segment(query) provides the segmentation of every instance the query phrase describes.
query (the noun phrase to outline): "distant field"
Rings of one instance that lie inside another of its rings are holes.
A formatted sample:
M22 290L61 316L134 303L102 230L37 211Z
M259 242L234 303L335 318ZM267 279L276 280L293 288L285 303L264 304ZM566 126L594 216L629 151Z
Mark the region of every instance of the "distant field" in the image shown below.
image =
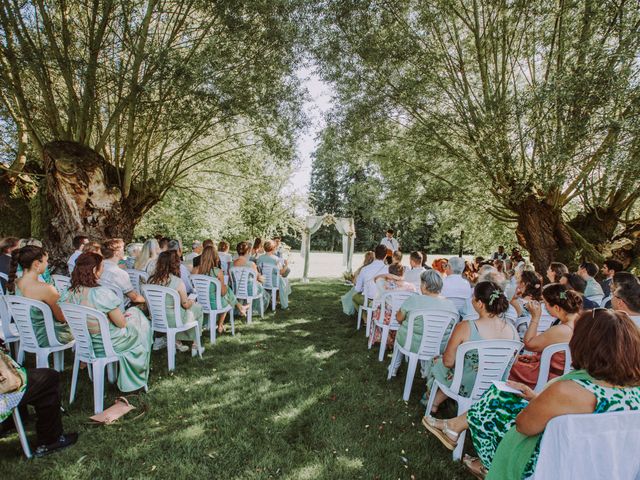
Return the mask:
M309 278L339 278L346 269L342 264L342 253L332 252L315 252L311 251L310 257ZM301 256L299 251L292 251L289 258L291 271L290 278L302 278L304 265L304 260ZM355 253L353 260L353 270L357 268L363 263L364 253ZM428 256L428 262L429 264L438 258L447 258L453 255L448 254L434 254ZM409 261L408 254L404 254L403 264L409 266ZM465 260L470 260L472 256L464 256Z

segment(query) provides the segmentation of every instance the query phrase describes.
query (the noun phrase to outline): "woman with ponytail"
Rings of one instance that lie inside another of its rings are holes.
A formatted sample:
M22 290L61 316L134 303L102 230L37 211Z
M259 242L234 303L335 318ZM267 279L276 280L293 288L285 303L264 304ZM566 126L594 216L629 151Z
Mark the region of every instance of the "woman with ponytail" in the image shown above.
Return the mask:
M472 306L479 316L477 320L462 321L455 326L443 355L434 359L427 375L427 387L429 391L435 379L447 386L452 384L455 362L458 347L463 343L472 341L506 339L511 340L519 340L518 334L513 326L505 320L503 315L509 307L509 303L502 289L496 283L486 281L477 283L474 289L472 301ZM460 390L461 395L470 396L478 369L478 357L477 352L470 352L465 357L464 372ZM432 414L436 412L440 404L447 398L443 392L438 390L432 409Z
M73 336L61 310L57 303L60 295L54 286L40 280L40 276L47 270L48 262L48 253L40 246L28 245L12 252L12 258L7 286L7 291L16 295L44 302L50 307L54 318L54 328L57 340L63 344L73 340ZM39 309L31 309L31 318L38 343L40 347L50 347L42 313ZM23 275L17 280L17 272L20 267Z
M582 295L558 283L553 283L544 287L542 294L546 309L549 314L559 320L559 324L553 326L539 335L537 331L542 309L540 303L533 301L528 303L527 308L531 315L531 320L524 337L525 349L535 353L532 355L520 355L512 367L509 378L510 380L520 382L532 389L536 386L540 370L540 363L541 353L547 346L558 343L567 343L571 340L576 320L582 308ZM549 379L562 375L564 370L565 356L564 352L558 352L552 356L550 367Z

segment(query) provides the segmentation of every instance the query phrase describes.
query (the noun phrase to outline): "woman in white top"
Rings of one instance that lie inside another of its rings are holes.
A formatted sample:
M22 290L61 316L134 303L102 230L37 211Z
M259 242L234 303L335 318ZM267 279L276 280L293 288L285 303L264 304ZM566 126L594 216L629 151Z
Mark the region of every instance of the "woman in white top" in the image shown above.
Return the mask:
M154 237L145 241L143 245L140 253L136 259L133 267L137 270L144 271L149 274L152 274L155 267L160 250L158 242Z

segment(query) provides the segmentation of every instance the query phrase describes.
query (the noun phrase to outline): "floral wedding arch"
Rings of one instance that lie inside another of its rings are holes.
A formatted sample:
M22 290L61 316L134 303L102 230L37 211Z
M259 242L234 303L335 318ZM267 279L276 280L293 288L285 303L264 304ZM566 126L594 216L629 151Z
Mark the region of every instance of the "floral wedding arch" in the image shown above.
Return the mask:
M351 273L352 269L352 260L354 247L355 229L353 218L348 218L336 217L332 214L327 214L320 216L311 216L307 217L302 234L301 255L304 259L303 282L308 283L309 256L311 247L311 235L317 231L323 226L329 226L334 225L342 237L343 263Z

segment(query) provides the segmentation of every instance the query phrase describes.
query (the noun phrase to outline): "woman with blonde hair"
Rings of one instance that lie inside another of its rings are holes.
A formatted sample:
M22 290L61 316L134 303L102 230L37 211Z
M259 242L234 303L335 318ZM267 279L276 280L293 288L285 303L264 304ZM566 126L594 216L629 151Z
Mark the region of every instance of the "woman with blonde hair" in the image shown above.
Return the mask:
M343 313L347 315L353 315L356 313L352 298L355 293L355 286L357 278L363 268L372 263L375 259L375 255L373 251L367 251L364 256L364 260L362 265L353 273L353 277L352 281L354 286L346 293L341 297L341 301L343 309Z
M145 241L143 245L140 253L136 259L133 267L137 270L144 271L149 274L152 274L160 251L159 243L154 237Z

